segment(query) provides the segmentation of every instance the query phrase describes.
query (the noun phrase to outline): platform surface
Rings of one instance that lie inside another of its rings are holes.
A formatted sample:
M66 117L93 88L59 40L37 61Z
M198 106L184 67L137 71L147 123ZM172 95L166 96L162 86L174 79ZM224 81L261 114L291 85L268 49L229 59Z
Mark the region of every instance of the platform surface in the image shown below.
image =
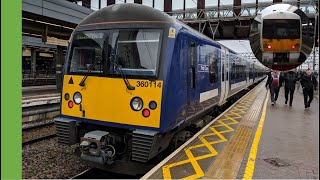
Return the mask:
M296 91L292 108L284 104L284 88L281 89L276 106L271 106L270 101L270 93L264 88L265 81L263 81L231 107L209 124L192 138L146 174L141 179L243 179L298 178L319 178L318 172L319 166L318 156L319 150L319 131L318 126L319 118L319 114L318 110L319 106L318 98L314 99L309 109L304 110L303 100L303 96L300 92Z
M32 86L22 87L22 100L36 99L43 98L47 98L60 96L60 92L59 94L56 87L56 85L47 85L43 86Z
M300 91L295 91L292 107L285 105L284 89L282 88L275 106L272 106L269 99L267 107L266 116L255 162L253 177L255 179L278 179L282 178L289 179L319 179L319 101L317 91L314 94L316 98L314 98L310 108L305 109L303 95Z

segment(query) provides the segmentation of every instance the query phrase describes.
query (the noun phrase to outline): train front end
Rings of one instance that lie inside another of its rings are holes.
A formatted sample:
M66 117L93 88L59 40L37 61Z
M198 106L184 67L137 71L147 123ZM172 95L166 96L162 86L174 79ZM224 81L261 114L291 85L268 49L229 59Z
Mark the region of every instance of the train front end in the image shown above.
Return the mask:
M262 50L263 54L263 63L268 64L277 63L281 64L292 63L297 63L300 56L301 46L302 45L301 38L301 25L300 16L294 13L288 12L273 12L268 14L263 17L261 45Z
M114 30L88 31L76 32L74 33L67 65L67 73L64 77L61 106L61 115L70 116L75 118L96 120L102 123L105 122L157 128L159 127L162 87L163 82L157 77L161 40L161 30L153 29L126 29Z
M112 164L116 161L127 162L132 161L146 163L163 150L162 146L166 146L159 134L160 130L162 96L164 89L163 73L160 67L164 68L165 47L167 42L164 36L168 36L168 23L165 17L159 18L152 8L147 8L143 6L122 4L110 6L95 12L78 25L72 36L71 42L66 59L61 102L61 116L56 121L58 141L67 144L79 144L82 159L103 166ZM118 171L124 170L125 166L117 170Z

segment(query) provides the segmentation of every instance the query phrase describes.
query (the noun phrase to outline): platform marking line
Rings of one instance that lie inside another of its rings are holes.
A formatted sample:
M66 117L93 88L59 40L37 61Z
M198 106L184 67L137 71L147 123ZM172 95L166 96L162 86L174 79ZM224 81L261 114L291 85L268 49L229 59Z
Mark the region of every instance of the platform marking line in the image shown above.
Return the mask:
M243 174L243 179L252 179L254 173L255 161L258 149L258 147L260 139L262 132L263 127L265 119L267 106L269 97L269 91L265 100L262 113L259 124L258 125L254 138L250 152L247 163L244 175Z
M235 119L241 119L246 112L252 104L254 98L253 93L250 97L250 95L241 101L219 119L217 120L217 124L208 127L213 132L205 134L199 136L198 138L203 144L199 144L185 148L184 149L185 153L189 159L180 161L165 165L162 167L163 175L163 179L172 179L170 168L178 166L185 164L190 163L195 171L195 174L182 178L183 179L195 179L203 177L204 173L197 161L203 159L216 156L218 153L212 146L212 145L228 141L229 140L222 134L226 133L235 131L230 125L240 123ZM207 154L195 157L191 150L202 147L206 147L211 153ZM209 142L204 138L210 136L217 136L221 139ZM219 127L225 127L227 130L218 131L216 128ZM230 121L227 123L223 122L225 121Z
M254 93L257 95L251 107L243 117L236 128L235 133L231 136L229 141L223 148L218 157L213 161L211 165L209 165L207 170L205 173L205 178L216 179L235 179L244 157L251 134L255 125L258 122L260 113L263 106L264 98L266 97L266 93L264 96L259 96L258 93ZM263 91L261 87L259 92Z

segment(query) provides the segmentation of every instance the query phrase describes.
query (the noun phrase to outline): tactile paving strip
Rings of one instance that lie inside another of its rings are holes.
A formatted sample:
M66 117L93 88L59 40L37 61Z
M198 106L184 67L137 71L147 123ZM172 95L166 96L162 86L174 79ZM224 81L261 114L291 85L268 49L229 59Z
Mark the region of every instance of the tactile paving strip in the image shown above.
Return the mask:
M247 148L250 139L256 123L259 119L260 111L264 101L265 96L261 95L256 97L256 99L253 104L253 105L250 109L243 117L237 128L237 129L227 145L226 145L224 149L214 162L212 164L205 174L205 178L216 179L235 179L239 170Z

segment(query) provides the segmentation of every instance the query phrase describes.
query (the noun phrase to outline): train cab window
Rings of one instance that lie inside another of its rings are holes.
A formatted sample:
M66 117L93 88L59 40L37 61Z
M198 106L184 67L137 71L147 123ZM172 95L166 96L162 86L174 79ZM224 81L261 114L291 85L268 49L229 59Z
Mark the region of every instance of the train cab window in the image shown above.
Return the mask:
M189 70L190 72L190 88L195 88L195 76L196 70L195 72L196 56L196 43L192 41L190 44L190 52L189 50L190 54L189 53L190 66Z
M86 32L82 33L78 33L74 36L72 46L70 68L70 72L85 73L90 69L92 74L93 73L102 73L102 53L102 49L104 38L105 37L103 33L97 32Z
M159 65L161 43L162 29L116 29L114 30L108 30L90 31L76 32L71 43L71 51L68 64L70 74L71 73L78 74L82 74L90 72L93 76L97 73L109 76L125 74L125 75L140 76L150 76L155 77L157 74L158 65Z
M295 39L300 38L300 20L292 19L267 19L263 21L263 34L262 32L263 38L272 39Z
M74 69L82 70L86 70L89 68L90 68L94 71L97 70L101 71L100 63L94 61L99 57L101 57L101 49L95 48L86 47L78 48L79 47L75 48L73 52L74 54L74 58L79 61L76 63L71 64L71 68L72 72ZM93 67L89 67L90 66L91 66ZM94 63L94 67L93 65Z
M119 64L123 70L126 74L139 75L150 75L155 76L156 74L157 63L160 51L159 49L160 45L160 32L156 30L146 30L136 29L138 30L132 29L134 30L119 30L117 39L117 45L115 46L117 49L117 59Z

